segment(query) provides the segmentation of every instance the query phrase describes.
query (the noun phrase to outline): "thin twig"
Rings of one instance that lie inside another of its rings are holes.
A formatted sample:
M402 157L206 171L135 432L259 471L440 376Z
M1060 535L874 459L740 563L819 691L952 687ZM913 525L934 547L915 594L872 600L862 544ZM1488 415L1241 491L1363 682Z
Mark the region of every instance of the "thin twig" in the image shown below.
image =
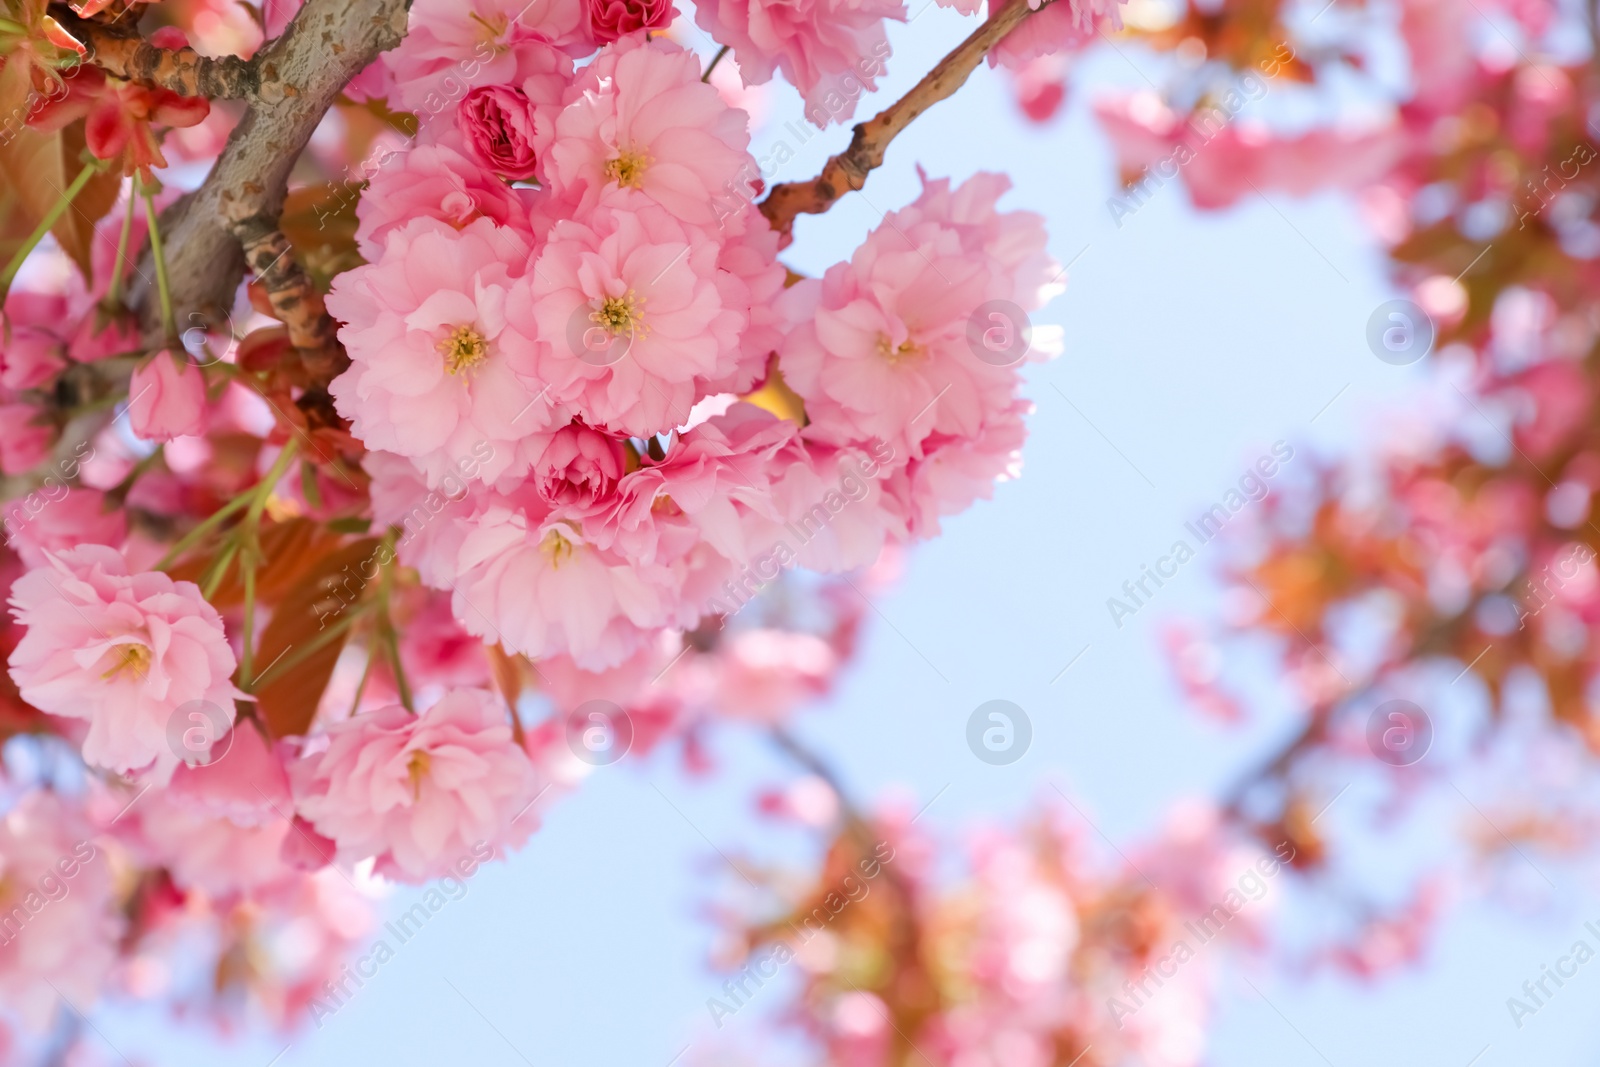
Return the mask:
M830 159L816 179L775 185L759 207L773 228L787 238L798 213L818 214L827 211L842 194L862 188L870 171L881 165L889 143L921 113L957 91L990 50L1033 11L1024 0L1012 0L938 63L911 91L868 121L855 126L849 148Z

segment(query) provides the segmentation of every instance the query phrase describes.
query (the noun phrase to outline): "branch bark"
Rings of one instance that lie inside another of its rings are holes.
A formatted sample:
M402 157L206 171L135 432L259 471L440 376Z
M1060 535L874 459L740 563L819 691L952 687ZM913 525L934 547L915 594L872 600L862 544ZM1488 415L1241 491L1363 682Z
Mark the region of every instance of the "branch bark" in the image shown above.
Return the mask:
M177 201L163 213L160 222L169 252L168 268L175 314L180 327L200 322L221 329L246 265L242 245L277 230L290 173L316 127L346 84L381 52L397 45L405 34L408 0L307 0L283 36L269 43L253 61L261 80L245 114L201 187ZM132 293L149 333L161 333L154 300L146 283ZM303 295L311 285L288 255L277 276ZM323 326L309 321L302 336L320 336ZM312 304L300 301L296 313L312 311Z
M870 172L882 164L889 143L919 115L960 88L988 52L1033 11L1024 0L1011 0L935 66L910 92L871 119L854 127L851 143L844 152L830 158L816 179L775 185L759 206L770 225L788 241L795 219L800 213L815 214L825 213L842 194L862 189Z
M321 293L293 256L289 241L283 233L261 216L251 216L233 224L229 229L241 245L248 265L259 281L277 317L285 324L290 342L297 351L310 380L326 385L348 366L348 359L337 344L335 323L326 311Z
M152 46L127 24L80 18L66 4L53 4L49 14L88 51L87 61L116 77L154 88L164 88L184 96L233 99L250 97L260 90L261 78L255 63L237 56L205 58L191 48L167 49Z

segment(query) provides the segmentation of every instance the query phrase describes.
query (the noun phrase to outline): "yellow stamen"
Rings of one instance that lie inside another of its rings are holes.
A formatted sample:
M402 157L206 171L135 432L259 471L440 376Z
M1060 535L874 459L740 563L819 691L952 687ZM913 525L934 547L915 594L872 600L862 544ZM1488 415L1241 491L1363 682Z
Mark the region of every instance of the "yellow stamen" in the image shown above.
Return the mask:
M654 160L646 153L629 150L621 150L618 156L608 161L605 166L605 173L610 180L623 187L638 187L644 173Z
M113 666L102 674L103 680L113 680L119 678L124 670L130 671L136 680L143 680L149 672L152 656L150 649L143 644L128 643L119 646L112 654L115 658Z
M488 356L487 340L472 326L456 326L449 336L438 343L437 348L443 357L449 374L456 375L475 370Z
M420 750L414 750L409 757L407 765L407 772L412 787L414 800L419 800L422 783L429 771L431 762L427 752Z
M908 339L895 346L888 337L880 335L878 349L881 356L892 363L897 363L920 354L922 350L912 340Z
M643 319L642 308L645 299L637 297L631 288L623 297L608 297L603 300L599 309L591 313L590 319L614 335L627 334L631 336L642 336L648 331Z
M467 16L473 21L477 22L485 30L487 42L496 46L496 51L505 51L505 46L500 42L508 27L508 19L503 13L496 16L492 21L473 11Z
M544 536L540 543L539 549L549 558L552 569L559 567L562 561L570 557L574 551L572 543L557 530L551 529Z

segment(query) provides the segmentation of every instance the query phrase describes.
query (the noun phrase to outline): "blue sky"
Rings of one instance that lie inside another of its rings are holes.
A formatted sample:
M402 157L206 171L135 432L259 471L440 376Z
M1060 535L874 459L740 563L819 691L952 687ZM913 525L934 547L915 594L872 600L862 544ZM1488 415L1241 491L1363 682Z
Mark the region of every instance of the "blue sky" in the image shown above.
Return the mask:
M1065 113L1041 129L1019 117L1005 80L981 69L955 99L936 106L897 140L864 192L801 224L788 262L809 275L844 257L880 216L917 195L916 163L936 177L1003 169L1016 183L1005 205L1044 214L1056 258L1073 262L1066 292L1035 319L1063 327L1065 355L1025 372L1035 406L1023 477L947 525L945 536L912 552L901 584L876 600L860 659L831 704L806 711L795 726L865 799L896 788L937 800L925 817L947 830L1015 815L1058 783L1119 844L1151 832L1175 799L1216 794L1289 728L1292 708L1248 657L1226 664L1259 694L1262 717L1231 731L1203 722L1183 705L1158 653L1158 623L1173 616L1217 617L1216 546L1207 546L1136 616L1116 628L1104 604L1280 438L1294 444L1298 463L1371 440L1429 377L1429 362L1401 369L1376 360L1363 342L1368 315L1391 296L1380 255L1346 199L1260 200L1201 216L1174 182L1118 227L1107 210L1116 168L1086 105L1097 90L1143 87L1157 60L1131 48L1097 52L1078 69ZM708 781L687 781L667 755L600 769L510 862L489 867L320 1031L228 1042L219 1052L228 1063L290 1066L357 1063L662 1067L707 1037L705 1001L721 981L707 966L713 932L705 908L729 892L718 849L803 861L815 842L775 833L752 815L752 791L794 773L754 733L731 727L712 741L723 772ZM1372 988L1247 971L1270 1004L1237 977L1223 979L1209 1062L1222 1067L1434 1064L1589 1063L1597 1046L1598 964L1520 1032L1510 1024L1503 1000L1568 945L1600 901L1564 876L1553 914L1531 919L1469 902L1420 969ZM968 32L971 24L934 6L892 31L890 74L859 115L900 94ZM219 1047L140 1015L103 1008L95 1023L130 1058L175 1065L216 1062ZM964 744L967 716L993 698L1019 703L1033 721L1033 745L1021 761L999 768L976 761ZM779 179L809 177L849 136L837 127L805 143ZM798 1050L771 1042L749 1012L727 1027L772 1065ZM800 106L781 88L757 151ZM1336 825L1366 829L1359 788L1332 813ZM1377 849L1363 860L1381 885L1391 862ZM1441 808L1433 825L1452 832L1469 813ZM1316 900L1291 908L1293 920L1315 927Z

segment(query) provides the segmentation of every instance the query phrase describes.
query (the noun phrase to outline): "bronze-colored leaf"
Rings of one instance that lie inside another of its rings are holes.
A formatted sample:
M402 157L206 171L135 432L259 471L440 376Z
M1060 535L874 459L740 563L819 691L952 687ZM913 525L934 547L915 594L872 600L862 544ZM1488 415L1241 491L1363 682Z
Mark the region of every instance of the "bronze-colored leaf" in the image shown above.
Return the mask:
M35 223L29 219L27 211L15 189L5 184L0 190L0 264L7 263L15 255L31 232Z
M309 727L350 631L346 629L322 645L316 651L281 668L272 667L277 659L294 656L296 648L307 649L345 619L345 612L365 591L360 582L364 564L373 559L380 541L371 537L350 543L319 560L280 601L259 639L254 660L266 683L256 690L259 713L274 738L304 734Z
M263 527L259 538L263 561L257 573L256 593L259 604L271 605L288 595L339 545L340 537L310 519L295 517ZM235 562L209 599L221 611L242 605L244 594L242 578ZM168 571L174 579L199 583L217 556L215 548L209 551L188 556Z
M514 656L507 653L499 643L485 643L485 649L488 656L491 673L499 690L509 706L514 709L522 691L524 678L523 665L527 662L526 657L519 654Z
M355 237L358 221L355 209L358 199L358 189L346 183L333 182L298 188L288 192L279 227L294 247L296 256L314 280L324 284L335 274L359 265L362 260L357 250Z
M17 210L29 229L38 224L58 203L81 170L84 145L83 123L78 121L58 132L46 133L24 127L0 147L0 174L16 197ZM51 230L59 243L88 279L91 269L90 255L95 224L115 205L123 179L114 170L94 175Z

